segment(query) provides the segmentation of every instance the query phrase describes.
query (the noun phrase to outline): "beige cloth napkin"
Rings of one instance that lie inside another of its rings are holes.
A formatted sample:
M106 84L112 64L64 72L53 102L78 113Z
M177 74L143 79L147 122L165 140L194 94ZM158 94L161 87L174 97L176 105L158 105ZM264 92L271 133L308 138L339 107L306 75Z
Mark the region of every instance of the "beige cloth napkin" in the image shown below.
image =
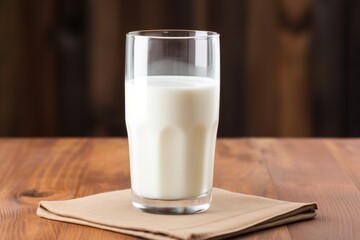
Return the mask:
M242 194L214 188L213 191L213 200L210 209L202 213L190 215L161 215L145 213L133 208L131 204L131 190L125 190L102 193L77 199L58 201L41 201L37 210L37 214L42 217L55 220L79 224L150 239L168 240L173 239L202 239L215 238L219 239L281 225L301 220L309 219L315 217L317 207L316 203L299 203L282 201L249 195Z

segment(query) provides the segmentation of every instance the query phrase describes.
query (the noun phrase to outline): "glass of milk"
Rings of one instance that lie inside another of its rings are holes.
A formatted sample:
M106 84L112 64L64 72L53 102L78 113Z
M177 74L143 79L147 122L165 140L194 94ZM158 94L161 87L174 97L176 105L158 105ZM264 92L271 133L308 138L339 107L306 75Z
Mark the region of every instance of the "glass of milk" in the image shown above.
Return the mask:
M133 206L146 212L165 214L189 214L204 211L210 207L213 178L215 144L218 125L219 112L220 64L219 34L213 32L189 30L151 30L130 32L126 36L125 98L126 120L130 154L132 201Z

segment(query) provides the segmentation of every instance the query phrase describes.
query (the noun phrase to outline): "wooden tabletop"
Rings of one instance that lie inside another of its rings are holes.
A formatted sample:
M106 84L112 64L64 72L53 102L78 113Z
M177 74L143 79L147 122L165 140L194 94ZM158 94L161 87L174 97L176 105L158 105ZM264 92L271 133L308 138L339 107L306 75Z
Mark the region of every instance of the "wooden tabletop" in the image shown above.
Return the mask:
M293 139L247 138L245 139L221 139L217 142L214 186L238 192L291 201L306 202L316 201L319 206L318 216L313 220L305 221L245 235L238 239L360 239L360 139L343 140L335 139ZM134 237L88 227L42 219L34 214L40 200L54 200L74 198L107 191L129 188L130 182L127 139L118 138L75 138L69 139L0 139L0 239L132 239Z

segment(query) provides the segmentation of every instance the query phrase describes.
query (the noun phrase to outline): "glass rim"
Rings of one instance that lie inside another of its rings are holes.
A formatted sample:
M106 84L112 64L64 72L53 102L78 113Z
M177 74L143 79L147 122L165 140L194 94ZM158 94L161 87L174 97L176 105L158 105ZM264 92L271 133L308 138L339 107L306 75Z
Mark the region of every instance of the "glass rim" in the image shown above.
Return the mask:
M206 39L215 37L219 37L220 34L216 32L212 31L199 30L177 29L156 29L154 30L140 30L128 32L126 35L128 37L137 37L151 39Z

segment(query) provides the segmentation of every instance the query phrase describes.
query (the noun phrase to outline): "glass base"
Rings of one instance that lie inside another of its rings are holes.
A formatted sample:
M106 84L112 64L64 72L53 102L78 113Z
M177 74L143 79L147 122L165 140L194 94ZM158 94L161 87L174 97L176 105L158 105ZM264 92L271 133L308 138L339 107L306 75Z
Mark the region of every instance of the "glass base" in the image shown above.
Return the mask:
M205 211L210 207L211 201L211 191L196 198L179 200L167 200L151 199L142 197L138 195L132 190L132 205L136 208L144 212L156 214L181 215L186 214L190 214L199 213Z

